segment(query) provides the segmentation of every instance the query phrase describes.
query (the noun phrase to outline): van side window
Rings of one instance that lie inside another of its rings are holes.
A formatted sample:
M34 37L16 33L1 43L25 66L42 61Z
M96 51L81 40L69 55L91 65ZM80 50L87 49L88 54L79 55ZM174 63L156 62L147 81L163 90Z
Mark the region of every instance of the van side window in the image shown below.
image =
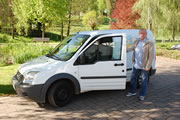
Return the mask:
M122 37L113 37L113 53L112 60L121 60L122 48Z
M106 61L121 60L122 43L122 37L106 37L102 38L98 40L94 43L88 48L86 49L84 53L81 54L75 63L76 64L93 64L98 61ZM77 62L78 61L80 62Z
M121 46L122 48L121 43L122 45L121 41L121 37L105 37L107 38L103 38L99 40L99 55L98 59L99 58L98 60L100 61L115 60L120 60L121 58Z
M92 64L96 62L97 61L98 51L98 41L97 41L91 45L84 53L84 58L85 64Z

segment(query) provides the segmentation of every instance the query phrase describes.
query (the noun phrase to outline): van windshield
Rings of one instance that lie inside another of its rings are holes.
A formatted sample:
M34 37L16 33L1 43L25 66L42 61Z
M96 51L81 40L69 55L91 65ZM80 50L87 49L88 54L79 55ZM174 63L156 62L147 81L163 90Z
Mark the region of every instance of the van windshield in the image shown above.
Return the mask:
M77 51L90 36L91 35L76 34L75 35L71 35L67 37L59 44L47 55L48 57L53 56L55 56L52 58L55 58L59 60L66 61L70 59Z

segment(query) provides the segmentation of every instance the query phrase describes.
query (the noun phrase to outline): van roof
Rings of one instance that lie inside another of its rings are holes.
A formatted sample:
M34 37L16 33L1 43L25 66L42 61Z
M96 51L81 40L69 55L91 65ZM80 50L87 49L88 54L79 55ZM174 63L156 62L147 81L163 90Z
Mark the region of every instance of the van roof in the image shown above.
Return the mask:
M115 34L120 33L124 33L128 34L126 33L131 34L139 34L139 29L123 29L119 30L102 30L88 31L84 31L78 32L75 34L79 33L77 34L87 34L93 36L99 35L102 34ZM149 30L147 30L148 35L149 34L151 34L153 33Z

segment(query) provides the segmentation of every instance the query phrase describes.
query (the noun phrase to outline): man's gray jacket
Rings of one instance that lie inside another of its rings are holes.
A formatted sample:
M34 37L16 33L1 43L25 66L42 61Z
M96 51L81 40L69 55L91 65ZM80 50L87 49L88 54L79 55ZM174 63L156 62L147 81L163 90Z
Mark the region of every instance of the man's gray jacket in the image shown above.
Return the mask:
M143 51L142 62L142 68L145 69L150 69L152 65L152 63L154 56L154 48L153 43L149 40L147 39L143 47ZM127 52L134 50L133 51L132 62L134 65L135 61L135 49L138 43L139 39L135 41L133 45L127 48Z

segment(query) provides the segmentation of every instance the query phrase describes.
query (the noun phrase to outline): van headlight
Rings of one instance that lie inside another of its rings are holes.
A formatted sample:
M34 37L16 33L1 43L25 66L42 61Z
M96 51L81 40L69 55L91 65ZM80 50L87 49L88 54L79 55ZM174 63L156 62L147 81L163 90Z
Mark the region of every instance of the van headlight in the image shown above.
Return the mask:
M32 72L28 72L24 79L23 83L32 84L32 82L36 74L40 72L38 71L30 71Z

